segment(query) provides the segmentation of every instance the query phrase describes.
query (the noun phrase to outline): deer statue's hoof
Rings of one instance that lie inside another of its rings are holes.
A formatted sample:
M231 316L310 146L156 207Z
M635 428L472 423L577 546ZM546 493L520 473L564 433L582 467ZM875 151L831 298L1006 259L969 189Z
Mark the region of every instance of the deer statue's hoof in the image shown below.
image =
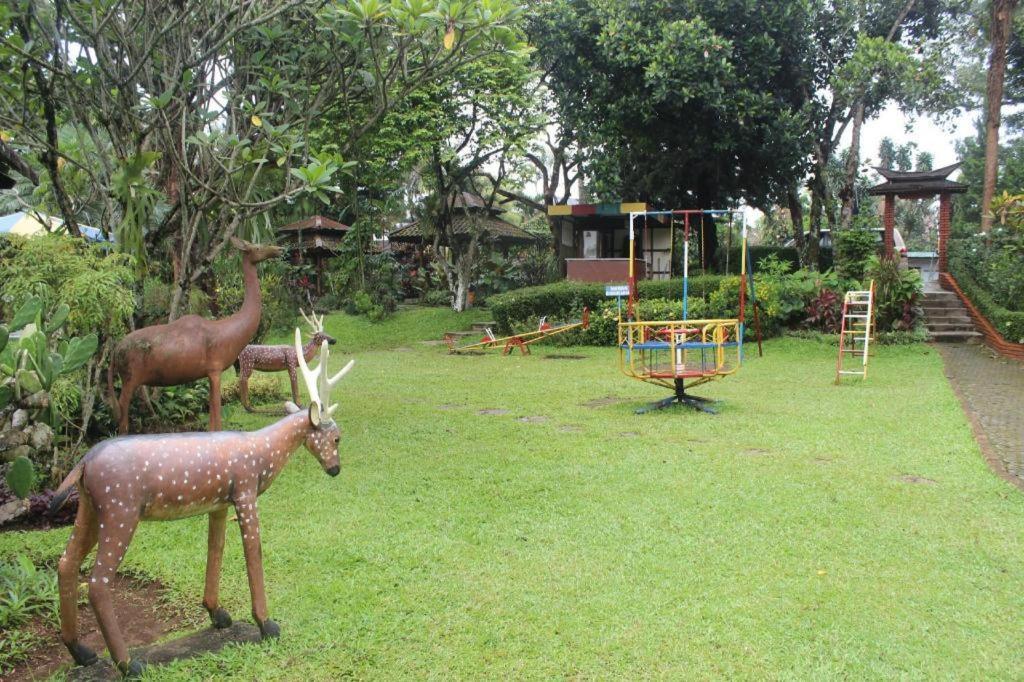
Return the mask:
M143 663L135 660L130 660L126 662L119 662L115 665L121 674L123 679L137 679L141 677L145 667Z
M69 644L65 644L76 664L82 666L89 666L98 661L97 654L92 650L76 641Z
M218 629L226 629L232 625L232 618L226 610L220 607L209 612L213 628Z
M259 623L262 639L277 639L280 635L280 627L273 620L267 619L266 621Z

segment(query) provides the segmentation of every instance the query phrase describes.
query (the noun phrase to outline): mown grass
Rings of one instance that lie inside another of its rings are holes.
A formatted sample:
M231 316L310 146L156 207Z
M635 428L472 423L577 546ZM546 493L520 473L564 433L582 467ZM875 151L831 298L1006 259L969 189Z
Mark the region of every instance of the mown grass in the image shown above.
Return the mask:
M879 348L867 382L833 387L834 348L793 338L769 341L764 358L750 358L739 374L700 391L722 401L717 417L677 410L638 416L632 410L664 393L619 375L613 349L556 349L584 359L546 359L543 347L530 356L448 356L443 348L421 345L410 333L398 351L360 350L342 340L341 349L354 352L358 364L340 388L343 468L332 480L301 450L260 503L270 612L283 628L280 642L236 648L150 671L149 679L530 678L851 678L1015 677L1021 669L1024 496L987 470L934 351L924 345ZM127 569L158 577L197 609L203 586L205 523L196 519L143 526L127 555ZM229 531L221 591L235 617L248 617L249 601L238 533ZM0 536L0 552L52 558L60 552L68 531ZM251 428L271 420L230 408L229 426ZM394 325L426 332L432 323L395 320ZM380 335L351 331L372 346ZM345 338L337 317L327 327Z

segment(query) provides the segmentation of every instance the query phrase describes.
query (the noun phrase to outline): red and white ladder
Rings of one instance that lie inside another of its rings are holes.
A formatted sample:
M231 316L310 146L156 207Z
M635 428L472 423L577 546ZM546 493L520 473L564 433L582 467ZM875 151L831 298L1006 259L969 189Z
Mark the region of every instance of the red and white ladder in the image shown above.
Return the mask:
M846 292L844 297L835 383L839 384L843 375L855 375L866 379L870 345L874 324L874 283L872 279L868 290ZM844 369L844 360L853 361L851 369ZM855 362L859 359L860 363Z

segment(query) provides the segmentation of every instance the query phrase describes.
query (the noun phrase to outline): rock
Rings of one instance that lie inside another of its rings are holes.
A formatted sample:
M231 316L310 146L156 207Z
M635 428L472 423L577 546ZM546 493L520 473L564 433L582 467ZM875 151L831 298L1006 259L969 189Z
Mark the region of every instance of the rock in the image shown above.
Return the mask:
M29 434L27 431L15 430L8 430L0 433L0 451L7 450L18 446L25 445L29 440Z
M29 412L25 409L17 409L12 416L12 429L20 430L28 424Z
M49 425L42 422L37 422L31 430L26 429L30 434L30 443L33 448L37 450L47 451L52 448L53 438L53 432Z
M0 526L23 515L28 512L30 508L30 504L28 500L15 499L0 505Z
M25 456L32 460L33 449L28 445L23 444L5 451L0 451L0 460L6 462L10 462L16 459L20 456Z

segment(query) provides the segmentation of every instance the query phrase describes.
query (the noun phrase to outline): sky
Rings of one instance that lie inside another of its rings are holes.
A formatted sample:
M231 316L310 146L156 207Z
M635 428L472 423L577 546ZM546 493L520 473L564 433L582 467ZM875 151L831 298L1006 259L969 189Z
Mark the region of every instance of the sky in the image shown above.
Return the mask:
M975 123L981 111L968 112L941 124L937 123L926 117L918 117L912 118L905 115L895 105L890 105L875 118L865 123L862 130L861 151L862 160L871 160L873 165L877 165L879 144L884 137L889 137L898 145L913 142L917 144L919 151L930 152L933 156L933 167L937 168L955 163L959 160L956 155L955 145L956 141L975 134ZM848 146L850 136L848 131L841 143L842 147Z

